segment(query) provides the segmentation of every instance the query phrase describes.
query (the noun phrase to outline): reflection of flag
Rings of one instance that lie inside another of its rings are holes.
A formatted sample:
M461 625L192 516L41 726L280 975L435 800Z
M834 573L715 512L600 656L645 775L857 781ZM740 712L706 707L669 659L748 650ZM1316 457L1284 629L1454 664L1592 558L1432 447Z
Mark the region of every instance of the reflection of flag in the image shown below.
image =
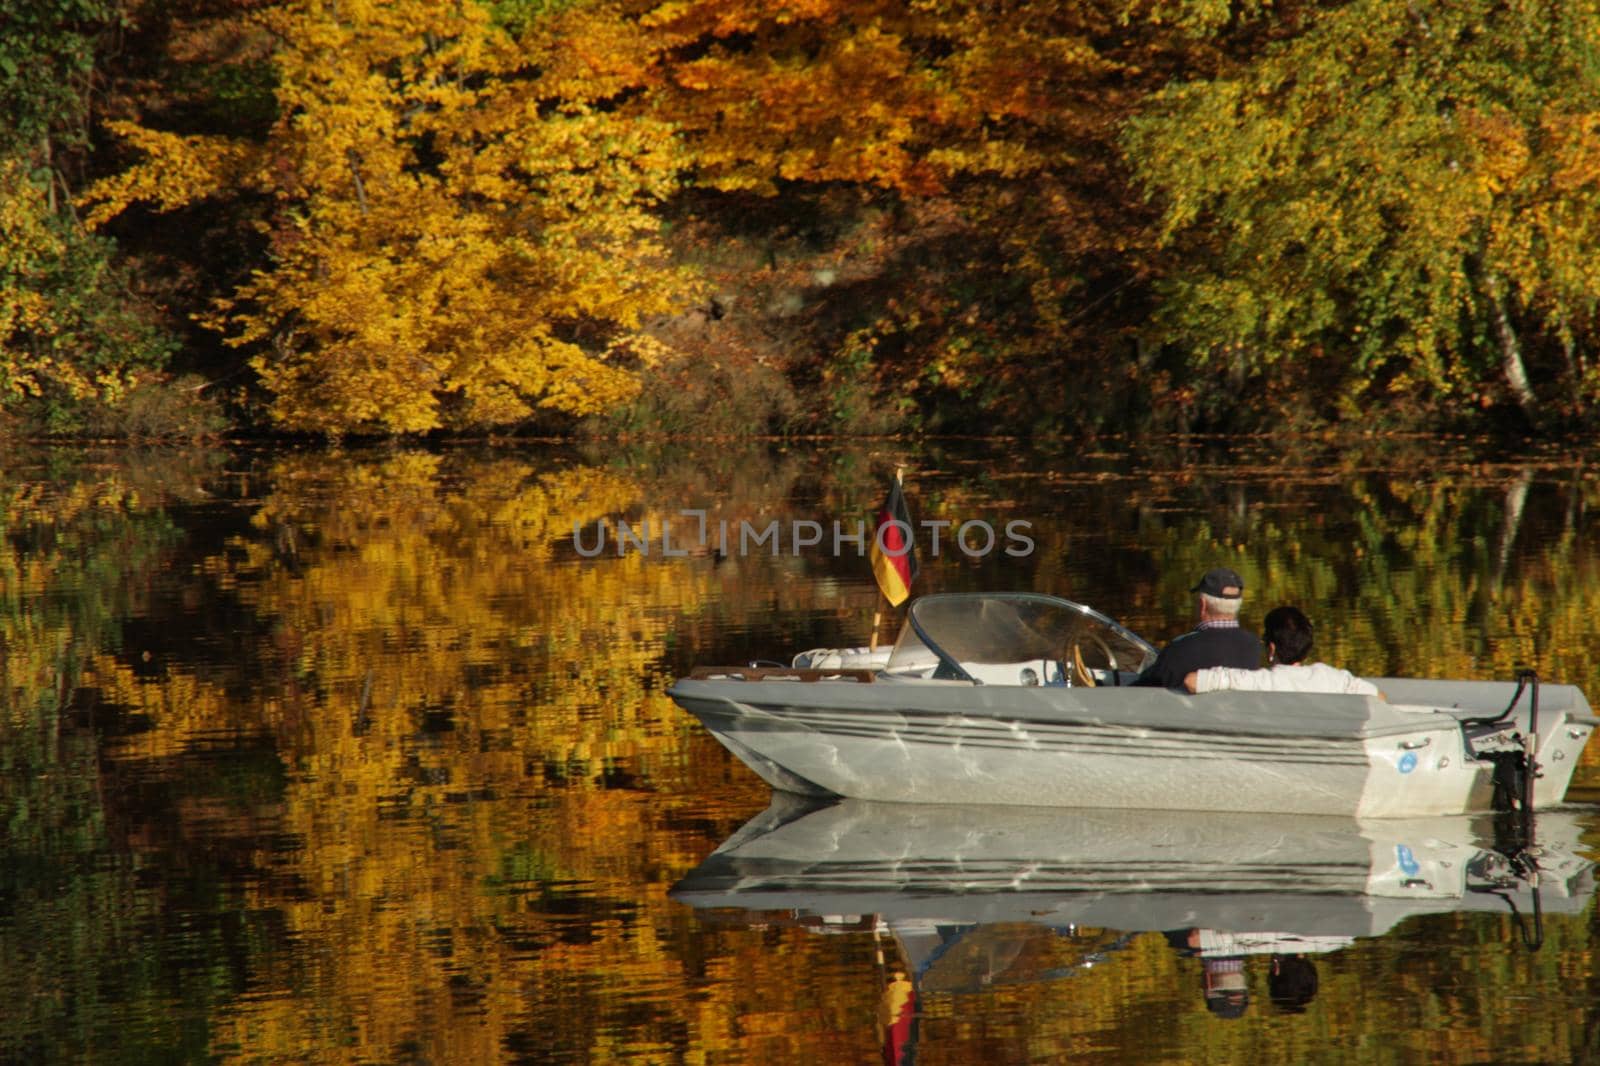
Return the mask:
M871 556L872 566L878 585L891 606L897 606L908 598L911 585L919 571L914 542L912 522L898 475L876 515Z
M913 984L903 973L897 972L895 978L880 997L878 1031L885 1066L911 1066L915 1049L916 994Z

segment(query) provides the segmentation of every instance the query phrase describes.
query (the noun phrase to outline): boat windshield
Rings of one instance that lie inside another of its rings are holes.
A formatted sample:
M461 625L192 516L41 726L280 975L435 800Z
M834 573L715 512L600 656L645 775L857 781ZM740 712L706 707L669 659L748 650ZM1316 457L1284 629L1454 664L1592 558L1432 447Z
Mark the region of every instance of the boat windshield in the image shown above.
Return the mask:
M993 684L1072 684L1089 672L1097 683L1117 684L1122 675L1142 671L1156 656L1157 650L1142 638L1091 608L1052 596L1033 593L930 594L913 602L885 671L891 674L905 673Z

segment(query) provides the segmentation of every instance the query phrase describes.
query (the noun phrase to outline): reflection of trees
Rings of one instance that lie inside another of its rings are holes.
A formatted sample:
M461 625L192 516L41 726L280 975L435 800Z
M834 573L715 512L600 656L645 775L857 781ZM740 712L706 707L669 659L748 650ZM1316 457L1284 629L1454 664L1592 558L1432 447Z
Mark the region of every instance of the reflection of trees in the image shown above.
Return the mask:
M1251 586L1248 612L1257 616L1279 601L1300 603L1319 624L1319 654L1364 673L1507 678L1519 664L1535 665L1547 676L1590 687L1599 679L1585 649L1597 618L1593 590L1600 590L1600 558L1586 549L1588 504L1597 490L1589 483L1512 473L1492 476L1363 476L1338 487L1244 486L1242 513L1219 501L1170 521L1152 521L1140 531L1153 546L1156 571L1161 575L1160 604L1151 608L1172 629L1186 625L1187 581L1219 557L1241 569Z
M267 734L288 773L269 836L294 846L254 857L275 876L251 881L249 908L278 914L298 971L256 975L278 992L218 1018L219 1043L292 1054L344 1046L350 1058L491 1058L509 1044L576 1058L673 1054L683 1042L680 1009L699 980L684 965L703 949L665 890L763 792L742 777L731 777L732 806L713 821L680 811L685 793L730 770L724 754L665 698L674 641L737 588L746 619L768 608L760 589L802 606L807 584L788 580L801 560L714 560L703 554L672 563L633 554L584 562L567 545L574 524L621 516L636 524L687 505L635 471L400 452L372 460L284 459L261 474L270 491L252 511L252 527L197 564L205 581L250 608L265 639L235 670L143 680L136 661L103 656L96 676L109 701L139 706L154 728L118 743L118 759L139 761L191 754L222 729ZM783 509L784 483L762 482L754 471L739 498L706 501L726 511ZM292 983L315 989L317 1009L287 992ZM755 969L777 971L783 963L758 956Z
M130 1012L185 1028L182 1038L218 1057L395 1061L685 1059L861 1061L870 1055L875 987L869 939L708 928L666 897L669 886L766 799L766 790L666 699L663 689L691 661L787 653L798 645L861 637L875 597L865 566L850 558L578 558L569 543L574 522L657 519L696 506L728 520L847 517L877 505L884 471L850 452L770 455L729 449L710 456L480 456L464 452L293 456L248 464L247 506L174 499L119 472L19 480L5 508L6 770L0 789L8 819L25 807L27 833L6 838L5 902L48 935L41 953L0 925L0 994L34 986L59 991L1 1030L8 1041L61 1037L95 1003L101 1031ZM1301 603L1321 624L1321 654L1364 671L1502 676L1519 660L1600 691L1582 655L1600 575L1586 548L1593 487L1562 471L1456 467L1420 477L1369 468L1309 478L1215 464L1138 469L1124 456L1055 472L952 453L928 458L909 484L917 517L1032 519L1039 550L1026 560L932 561L919 588L1010 587L1074 594L1159 639L1188 624L1186 587L1222 554L1249 578L1254 617L1282 599ZM967 1061L1061 1057L1088 1047L1131 1047L1138 1027L1154 1046L1246 1054L1247 1037L1208 1026L1190 975L1157 938L1072 981L987 992L1030 1028L1004 1032L952 999L927 999L922 1051ZM1430 1011L1488 1012L1520 1039L1531 1025L1484 1004L1508 980L1548 989L1587 955L1585 934L1553 930L1547 952L1528 964L1508 957L1463 983L1459 956L1418 954L1403 972L1379 955L1329 959L1319 1000L1361 1005L1338 1023L1340 1041L1392 1032L1403 995L1432 996ZM1463 916L1428 925L1457 942L1500 938L1495 918ZM171 484L219 483L203 469L166 474ZM157 997L186 980L179 1007ZM1562 1049L1569 1032L1531 1033Z
M119 787L127 783L103 761L101 738L142 727L135 715L97 699L92 664L120 645L122 623L143 599L148 582L171 557L182 535L166 509L185 500L211 469L214 456L139 456L137 465L14 453L0 500L0 1002L0 1057L10 1061L74 1059L117 1046L126 1058L171 1061L202 1056L209 1042L206 1017L235 982L234 962L260 934L249 914L231 916L215 905L216 870L204 855L185 859L154 838L130 853L127 846L139 831ZM146 767L143 814L163 805L168 795L161 767ZM187 922L166 920L184 912Z

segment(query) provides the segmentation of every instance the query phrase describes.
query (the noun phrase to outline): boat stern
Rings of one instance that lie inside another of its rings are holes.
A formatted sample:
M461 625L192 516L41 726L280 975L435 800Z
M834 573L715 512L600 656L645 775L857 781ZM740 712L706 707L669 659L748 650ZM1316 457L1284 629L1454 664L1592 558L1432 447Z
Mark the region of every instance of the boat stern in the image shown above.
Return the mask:
M1596 722L1594 718L1563 713L1553 726L1542 732L1535 757L1537 774L1534 787L1534 803L1536 810L1562 804L1584 750L1594 730Z

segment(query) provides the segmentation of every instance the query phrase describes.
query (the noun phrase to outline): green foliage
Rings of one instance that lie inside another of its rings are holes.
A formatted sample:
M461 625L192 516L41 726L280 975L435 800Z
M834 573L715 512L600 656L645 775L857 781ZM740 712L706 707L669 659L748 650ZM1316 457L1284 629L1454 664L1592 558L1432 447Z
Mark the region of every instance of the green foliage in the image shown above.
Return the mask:
M53 0L13 5L0 22L0 268L0 417L30 432L71 432L83 429L89 407L115 408L130 390L152 382L151 372L165 363L173 344L131 290L129 273L115 264L111 242L86 232L71 210L62 162L87 148L85 121L96 48L101 32L121 19L120 5L110 0Z
M188 132L205 133L221 131L264 137L277 117L276 91L278 86L278 69L266 58L246 58L233 62L215 62L208 57L203 61L173 65L164 80L164 89L176 99L163 110L163 118Z
M1201 374L1221 372L1208 396L1217 401L1251 376L1316 389L1349 418L1389 394L1448 401L1499 396L1501 374L1516 400L1531 409L1534 398L1516 384L1523 342L1532 358L1551 362L1565 352L1566 389L1578 397L1593 391L1593 379L1572 351L1571 339L1594 340L1600 276L1590 257L1600 201L1600 145L1591 116L1600 108L1600 69L1595 62L1600 10L1592 3L1475 0L1438 9L1360 0L1314 16L1304 32L1209 79L1175 84L1156 95L1125 139L1131 164L1163 208L1162 233L1182 262L1165 284L1159 339L1180 346ZM1317 364L1319 381L1304 381L1308 363Z
M1198 35L1218 33L1243 20L1270 14L1275 6L1273 0L1124 0L1121 16L1130 22L1136 20L1156 25L1171 25Z
M190 894L205 881L170 855L147 866L127 854L124 833L148 808L115 808L120 797L103 764L106 736L128 726L127 710L101 705L83 721L85 670L94 658L118 648L124 625L182 537L163 505L162 481L191 485L208 472L203 465L146 454L114 471L74 456L20 454L10 449L0 496L0 749L0 995L0 1060L69 1061L108 1054L123 1062L196 1061L206 1047L205 1008L229 987L227 949L217 924L201 929L163 921L164 889L181 880ZM206 967L182 967L186 952L217 961ZM149 777L137 795L149 804Z
M486 4L494 22L514 35L519 35L537 20L553 16L579 5L583 0L491 0Z
M4 19L0 19L0 156L33 149L54 132L81 133L86 86L93 68L95 38L100 27L117 19L118 7L114 0L27 0L7 6Z
M12 182L10 199L0 205L0 413L19 417L46 432L71 432L82 428L85 403L115 404L165 362L172 347L172 339L156 326L132 295L127 274L113 263L111 241L85 232L73 215L52 211L43 185L50 175L28 174L20 160L0 158L0 174Z

